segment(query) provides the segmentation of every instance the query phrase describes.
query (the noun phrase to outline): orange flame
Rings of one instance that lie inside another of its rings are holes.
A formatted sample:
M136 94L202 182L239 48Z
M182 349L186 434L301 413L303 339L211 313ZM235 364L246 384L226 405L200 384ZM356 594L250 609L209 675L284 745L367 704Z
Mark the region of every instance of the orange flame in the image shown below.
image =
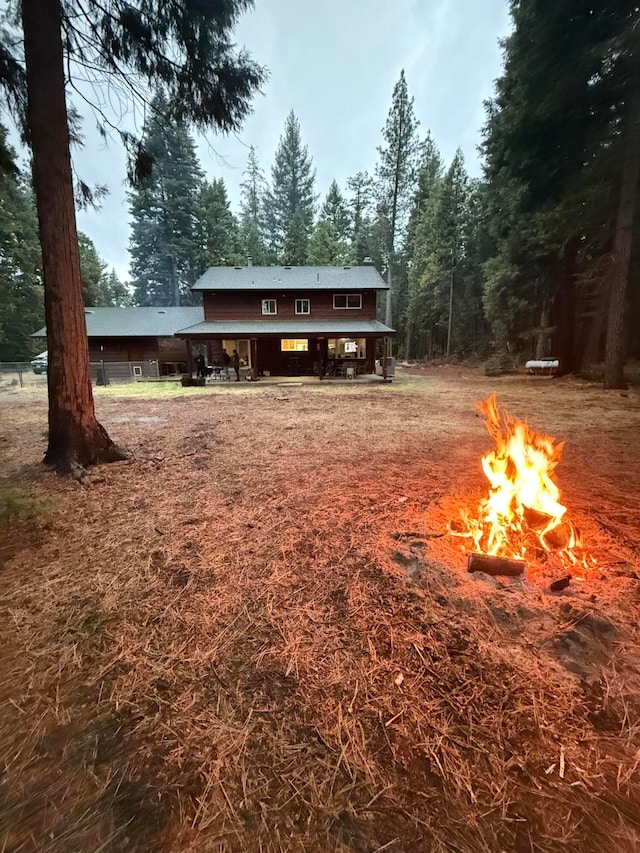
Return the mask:
M449 525L452 535L469 539L469 547L464 549L503 557L536 559L546 554L554 554L562 565L590 567L596 562L584 552L579 532L568 519L566 507L560 502L560 491L552 476L562 454L564 443L556 443L552 437L537 433L505 411L500 411L494 394L485 402L477 405L486 418L486 426L497 447L482 458L482 466L490 484L489 496L480 502L476 518L472 518L464 509L460 511L461 520Z

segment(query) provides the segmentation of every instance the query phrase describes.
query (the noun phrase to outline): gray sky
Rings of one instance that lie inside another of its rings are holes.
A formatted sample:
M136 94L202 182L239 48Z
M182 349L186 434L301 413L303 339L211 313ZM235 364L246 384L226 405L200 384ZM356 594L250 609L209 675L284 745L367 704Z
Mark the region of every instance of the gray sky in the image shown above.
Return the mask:
M267 66L271 75L262 95L254 99L254 111L237 138L216 136L198 140L199 157L209 177L224 177L234 210L238 209L239 187L250 144L254 145L267 178L287 113L293 108L300 121L303 140L312 155L317 172L316 191L323 196L334 177L343 189L347 178L362 169L373 172L394 85L403 67L423 136L429 129L447 163L460 145L471 175L480 174L477 150L484 118L483 101L492 94L493 83L501 71L501 52L497 41L509 31L507 0L326 0L320 4L306 0L256 0L256 7L242 18L235 41L248 49L259 63ZM86 119L84 150L74 152L75 168L87 183L105 183L110 191L99 212L79 212L78 226L93 239L101 256L124 278L129 278L127 243L129 238L128 211L125 194L125 158L119 142L111 142L106 150L94 130L92 119Z

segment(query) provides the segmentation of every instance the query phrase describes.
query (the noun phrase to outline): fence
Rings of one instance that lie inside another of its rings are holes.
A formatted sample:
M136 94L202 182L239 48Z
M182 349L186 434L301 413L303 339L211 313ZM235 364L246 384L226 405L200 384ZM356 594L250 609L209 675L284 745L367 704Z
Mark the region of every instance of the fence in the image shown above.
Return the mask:
M131 382L155 380L160 378L159 364L155 361L125 362L92 362L90 365L92 385L126 384ZM34 372L31 362L0 362L0 389L15 388L47 388L47 378L46 371L39 374Z

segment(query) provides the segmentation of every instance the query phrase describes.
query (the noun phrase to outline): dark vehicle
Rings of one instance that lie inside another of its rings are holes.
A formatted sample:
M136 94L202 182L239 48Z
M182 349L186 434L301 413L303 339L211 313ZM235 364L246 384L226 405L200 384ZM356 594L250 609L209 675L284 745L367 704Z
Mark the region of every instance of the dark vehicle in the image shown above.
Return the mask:
M32 369L35 374L39 374L46 373L48 366L48 352L46 351L36 356L31 362Z

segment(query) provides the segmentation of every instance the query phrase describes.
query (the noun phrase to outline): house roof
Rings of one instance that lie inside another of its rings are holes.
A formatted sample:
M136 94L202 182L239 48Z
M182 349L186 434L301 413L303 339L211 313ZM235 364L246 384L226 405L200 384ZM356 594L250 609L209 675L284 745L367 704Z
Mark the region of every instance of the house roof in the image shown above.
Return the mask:
M395 330L374 319L328 320L292 320L256 321L249 320L227 321L206 321L176 332L177 336L186 338L203 336L235 338L245 336L267 335L282 336L301 336L308 337L332 334L337 336L354 335L388 335L395 334Z
M195 291L236 290L254 291L277 290L354 290L389 289L387 284L373 265L356 266L257 266L235 267L211 267L198 279L191 289Z
M195 324L203 320L204 314L202 307L137 307L127 308L105 307L85 307L85 314L88 337L102 338L113 337L171 337L178 329ZM46 326L34 333L31 337L46 337Z

